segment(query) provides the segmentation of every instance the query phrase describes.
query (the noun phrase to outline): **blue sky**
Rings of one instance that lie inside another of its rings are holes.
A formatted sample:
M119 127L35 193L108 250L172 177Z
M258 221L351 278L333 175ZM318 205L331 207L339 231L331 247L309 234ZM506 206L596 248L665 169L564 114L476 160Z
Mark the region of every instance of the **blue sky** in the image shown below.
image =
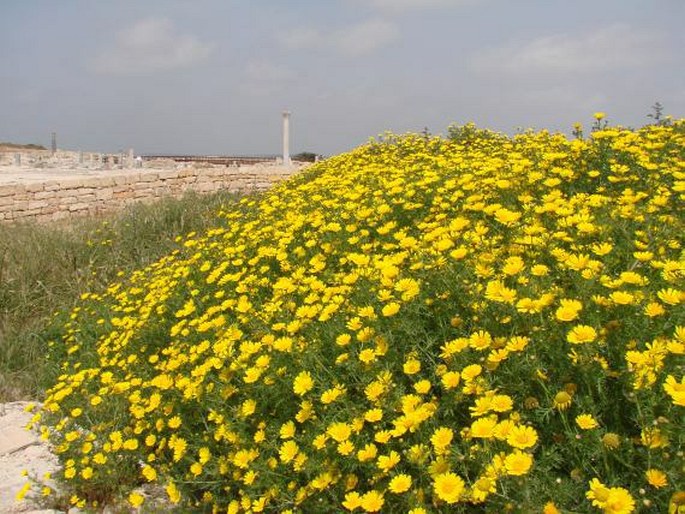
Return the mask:
M0 0L0 141L50 144L50 132L56 131L60 148L107 151L133 148L139 153L255 154L280 152L281 111L291 110L291 152L312 151L329 155L346 151L385 131L402 132L428 130L443 134L449 124L470 122L507 133L530 127L569 132L574 121L590 125L593 111L606 111L611 122L632 126L645 124L653 102L659 101L673 117L685 117L685 0L183 0Z

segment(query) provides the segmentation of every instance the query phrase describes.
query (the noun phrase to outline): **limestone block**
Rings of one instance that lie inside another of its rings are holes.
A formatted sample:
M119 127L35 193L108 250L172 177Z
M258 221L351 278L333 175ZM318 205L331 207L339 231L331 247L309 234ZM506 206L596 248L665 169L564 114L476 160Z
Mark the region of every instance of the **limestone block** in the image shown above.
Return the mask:
M151 188L147 188L145 189L136 189L135 193L134 194L134 198L142 198L154 196L154 190Z
M78 203L74 203L70 205L69 204L68 210L71 212L77 211L88 210L89 208L89 204L84 202L80 202Z
M43 183L28 183L30 184L26 184L25 188L26 192L31 192L35 193L36 192L43 191L44 187Z
M193 177L197 176L198 173L196 169L190 168L185 168L178 170L178 176L183 178L188 177Z
M60 198L60 199L68 197L73 196L77 193L78 189L76 188L68 188L64 189L61 189L55 192L55 194L56 198Z
M28 210L32 211L36 209L40 210L41 208L49 206L49 202L45 200L35 200L33 201L29 201L28 204Z
M48 190L50 191L43 190L45 191L36 192L32 197L36 200L40 200L56 198L56 194L54 190Z
M115 178L111 176L102 176L100 177L94 177L84 178L81 183L83 185L81 186L98 188L109 187L115 185Z
M139 174L137 178L137 182L141 182L145 183L154 182L158 180L159 180L159 176L156 172L154 173L143 173Z
M122 186L127 184L131 184L137 181L137 176L135 175L119 175L113 177L115 187L116 186Z
M9 206L11 210L16 211L22 211L28 209L28 201L15 201L13 205Z
M11 185L5 186L0 188L0 196L18 195L26 192L25 186L21 184L17 184L15 185Z
M61 210L57 210L57 211L53 213L50 217L51 220L59 220L67 218L70 216L69 211Z
M95 192L95 196L97 200L108 200L112 198L113 198L113 190L110 188L102 188L104 189L100 189Z
M178 177L178 171L176 170L161 170L157 172L159 179L164 180L168 180L173 179Z

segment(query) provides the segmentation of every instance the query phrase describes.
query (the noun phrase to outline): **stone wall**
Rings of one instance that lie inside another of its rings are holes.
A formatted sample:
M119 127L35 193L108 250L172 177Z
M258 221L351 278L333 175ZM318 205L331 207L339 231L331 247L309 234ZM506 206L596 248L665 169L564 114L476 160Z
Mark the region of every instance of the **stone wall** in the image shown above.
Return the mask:
M233 192L245 192L262 191L297 172L297 167L284 168L269 164L234 167L191 167L168 170L118 170L106 175L83 177L69 176L36 182L0 185L0 222L22 221L26 220L51 221L86 214L97 214L114 210L138 201L148 201L168 196L178 197L187 191L206 193L222 190Z

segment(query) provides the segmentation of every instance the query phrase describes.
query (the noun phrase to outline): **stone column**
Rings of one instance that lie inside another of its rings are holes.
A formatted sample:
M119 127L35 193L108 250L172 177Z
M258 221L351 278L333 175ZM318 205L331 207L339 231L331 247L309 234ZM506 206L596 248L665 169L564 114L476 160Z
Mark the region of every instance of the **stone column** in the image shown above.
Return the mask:
M14 166L18 167L21 166L21 154L19 153L15 153L14 156Z
M125 167L133 168L134 166L134 151L131 147L128 151L128 155L127 166Z
M283 111L283 131L282 135L283 151L283 165L288 167L291 163L290 154L289 144L290 146L289 135L289 129L290 111Z

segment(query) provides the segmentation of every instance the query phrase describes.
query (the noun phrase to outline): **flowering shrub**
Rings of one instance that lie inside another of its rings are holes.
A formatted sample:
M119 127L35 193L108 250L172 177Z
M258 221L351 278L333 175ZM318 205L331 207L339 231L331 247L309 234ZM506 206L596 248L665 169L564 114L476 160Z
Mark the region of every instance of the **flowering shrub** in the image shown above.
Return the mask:
M682 500L685 408L685 253L683 248L685 183L685 120L633 131L597 123L588 138L529 132L510 138L478 129L453 130L456 137L389 136L318 164L261 196L249 197L220 215L215 230L187 236L179 250L97 294L85 294L64 326L62 341L53 342L49 358L60 366L60 374L33 421L55 446L63 467L58 476L75 504L93 506L118 496L138 507L146 498L135 488L149 482L165 488L169 501L198 510L229 512L445 512L449 511L600 512L665 511L671 497Z

